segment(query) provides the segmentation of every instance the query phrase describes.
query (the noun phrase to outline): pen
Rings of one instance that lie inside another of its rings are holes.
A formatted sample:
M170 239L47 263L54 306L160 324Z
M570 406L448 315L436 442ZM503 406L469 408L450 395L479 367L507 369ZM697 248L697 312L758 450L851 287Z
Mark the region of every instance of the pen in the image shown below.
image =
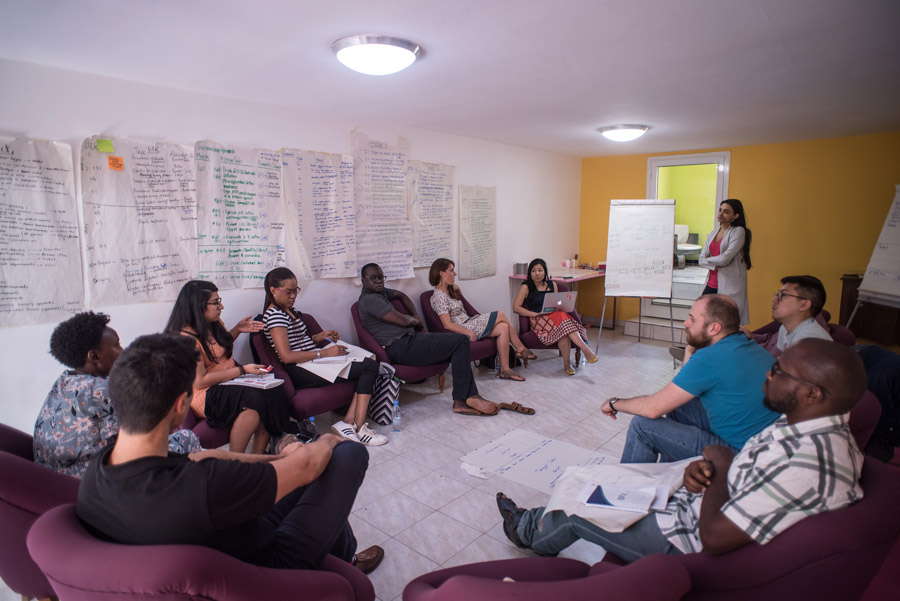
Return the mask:
M325 337L325 340L332 344L336 343L331 338L327 337Z

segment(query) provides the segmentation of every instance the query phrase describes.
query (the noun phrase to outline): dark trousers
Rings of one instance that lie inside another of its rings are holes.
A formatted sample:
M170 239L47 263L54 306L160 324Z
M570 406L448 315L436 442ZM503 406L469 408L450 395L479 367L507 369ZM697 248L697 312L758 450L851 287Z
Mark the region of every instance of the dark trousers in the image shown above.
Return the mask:
M335 382L356 381L355 393L364 394L372 395L378 371L378 362L367 357L363 362L352 362L347 378L337 378ZM285 364L285 368L290 377L293 384L296 389L321 387L331 384L331 382L295 364Z
M468 336L454 333L430 333L416 332L404 336L394 341L385 349L392 362L407 365L418 366L450 361L453 381L452 399L456 401L462 401L478 393L471 367L470 344Z
M368 464L368 453L364 445L344 440L334 448L330 462L322 474L310 484L299 488L282 498L264 518L275 530L275 544L266 564L270 567L285 569L316 569L320 567L326 556L330 554L348 562L352 560L357 544L348 520L359 487L362 483Z

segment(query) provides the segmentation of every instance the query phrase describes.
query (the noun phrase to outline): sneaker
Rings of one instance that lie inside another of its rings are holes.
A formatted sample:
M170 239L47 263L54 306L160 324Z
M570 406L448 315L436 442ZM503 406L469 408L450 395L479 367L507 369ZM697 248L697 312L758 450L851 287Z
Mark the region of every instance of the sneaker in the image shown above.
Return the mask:
M386 436L377 433L368 427L368 423L364 423L356 433L357 438L362 444L370 446L378 446L386 444L388 440Z
M356 432L351 424L349 424L343 421L338 421L332 425L332 429L345 439L356 442L360 442Z
M368 574L375 570L384 558L384 550L380 546L374 545L354 555L353 564L365 574Z

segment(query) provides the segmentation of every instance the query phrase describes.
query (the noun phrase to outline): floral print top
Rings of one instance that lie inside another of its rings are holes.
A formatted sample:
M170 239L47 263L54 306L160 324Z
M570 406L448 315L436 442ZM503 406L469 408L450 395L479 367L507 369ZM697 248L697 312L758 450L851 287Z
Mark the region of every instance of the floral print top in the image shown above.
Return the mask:
M34 461L61 473L81 478L92 458L115 439L118 433L118 422L109 398L107 378L67 371L62 373L54 384L43 405L36 420L34 434ZM188 430L180 430L169 436L169 451L180 454L196 452L202 449L196 435Z

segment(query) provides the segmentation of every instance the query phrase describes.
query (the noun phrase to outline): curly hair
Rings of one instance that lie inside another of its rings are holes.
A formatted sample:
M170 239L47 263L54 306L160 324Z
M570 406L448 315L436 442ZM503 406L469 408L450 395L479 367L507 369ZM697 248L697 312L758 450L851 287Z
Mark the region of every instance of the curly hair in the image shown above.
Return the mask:
M83 367L87 360L88 351L100 349L103 335L111 318L107 314L90 312L78 313L71 318L59 324L53 331L50 341L50 354L65 366L75 369Z

